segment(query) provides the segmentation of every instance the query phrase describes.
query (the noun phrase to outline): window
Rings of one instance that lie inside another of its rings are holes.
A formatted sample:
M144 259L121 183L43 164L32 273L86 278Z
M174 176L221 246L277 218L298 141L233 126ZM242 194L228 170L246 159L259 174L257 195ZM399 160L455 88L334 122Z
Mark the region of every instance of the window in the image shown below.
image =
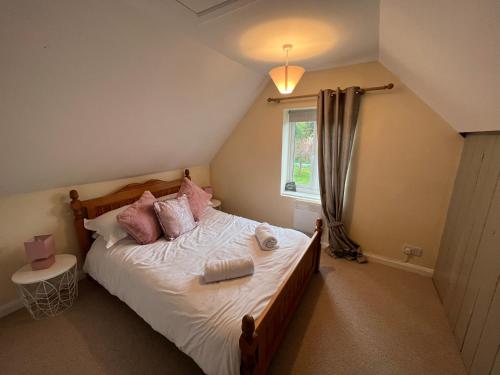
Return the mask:
M303 109L295 109L285 110L284 117L282 151L282 179L281 194L283 195L315 200L319 200L319 186L318 175L316 113L316 108L307 108Z

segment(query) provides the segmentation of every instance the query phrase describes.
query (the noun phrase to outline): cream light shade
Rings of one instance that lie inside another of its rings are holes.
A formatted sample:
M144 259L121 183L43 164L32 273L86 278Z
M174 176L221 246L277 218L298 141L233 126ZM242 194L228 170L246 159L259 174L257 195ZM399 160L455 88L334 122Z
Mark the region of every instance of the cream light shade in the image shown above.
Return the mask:
M292 93L305 71L305 69L299 66L292 66L287 65L274 68L268 72L274 83L281 94L288 94Z
M291 43L283 45L283 49L286 55L286 61L284 66L275 67L269 71L269 74L274 83L281 94L288 94L292 93L304 73L305 69L299 66L288 66L288 54L292 47Z

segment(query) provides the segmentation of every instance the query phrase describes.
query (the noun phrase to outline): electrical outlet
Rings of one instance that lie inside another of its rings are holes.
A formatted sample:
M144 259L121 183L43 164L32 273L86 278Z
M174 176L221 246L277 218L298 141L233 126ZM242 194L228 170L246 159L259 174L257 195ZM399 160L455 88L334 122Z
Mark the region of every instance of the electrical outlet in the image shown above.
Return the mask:
M423 249L420 247L412 245L405 244L404 246L403 244L403 253L407 255L418 256L416 257L421 257L423 253Z

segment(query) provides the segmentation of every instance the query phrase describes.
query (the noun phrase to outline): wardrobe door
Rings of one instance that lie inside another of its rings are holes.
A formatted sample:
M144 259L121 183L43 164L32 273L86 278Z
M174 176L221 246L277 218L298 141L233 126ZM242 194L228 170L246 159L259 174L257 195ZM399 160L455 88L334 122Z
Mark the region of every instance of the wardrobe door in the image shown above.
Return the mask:
M467 370L472 374L489 374L498 369L497 358L500 341L500 299L498 286L500 277L500 134L477 134L466 137L461 163L457 177L444 231L434 277L436 288L441 298Z

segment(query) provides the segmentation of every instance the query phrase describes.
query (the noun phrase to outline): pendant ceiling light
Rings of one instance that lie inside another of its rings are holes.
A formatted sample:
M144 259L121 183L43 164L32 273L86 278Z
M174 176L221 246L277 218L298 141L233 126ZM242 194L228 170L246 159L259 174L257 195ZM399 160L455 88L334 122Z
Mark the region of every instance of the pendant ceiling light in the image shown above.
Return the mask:
M269 71L269 74L274 83L281 94L288 94L292 93L304 73L305 69L299 66L288 66L288 53L292 48L292 44L286 44L282 46L286 54L286 62L284 66L275 67Z

